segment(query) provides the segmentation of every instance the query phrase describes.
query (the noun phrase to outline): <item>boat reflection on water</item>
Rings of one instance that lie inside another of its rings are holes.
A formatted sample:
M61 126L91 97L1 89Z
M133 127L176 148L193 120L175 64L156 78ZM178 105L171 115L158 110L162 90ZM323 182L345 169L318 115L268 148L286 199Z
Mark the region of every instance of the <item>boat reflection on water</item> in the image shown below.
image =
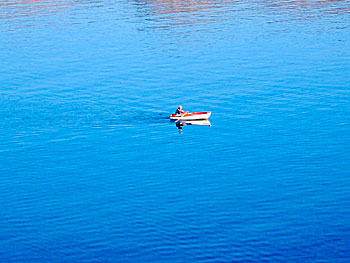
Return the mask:
M211 122L207 119L203 119L205 120L179 120L175 122L176 127L178 128L180 133L182 133L183 126L192 125L198 125L207 126L211 126Z

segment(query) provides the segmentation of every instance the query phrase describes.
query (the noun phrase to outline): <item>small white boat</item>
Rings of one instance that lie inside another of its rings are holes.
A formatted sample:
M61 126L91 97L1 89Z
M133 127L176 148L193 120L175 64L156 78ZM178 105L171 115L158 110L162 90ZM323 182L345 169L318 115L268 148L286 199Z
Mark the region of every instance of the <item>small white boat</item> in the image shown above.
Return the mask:
M173 120L202 120L209 119L210 115L211 117L211 112L194 112L194 113L176 114L174 114L170 115L170 119Z

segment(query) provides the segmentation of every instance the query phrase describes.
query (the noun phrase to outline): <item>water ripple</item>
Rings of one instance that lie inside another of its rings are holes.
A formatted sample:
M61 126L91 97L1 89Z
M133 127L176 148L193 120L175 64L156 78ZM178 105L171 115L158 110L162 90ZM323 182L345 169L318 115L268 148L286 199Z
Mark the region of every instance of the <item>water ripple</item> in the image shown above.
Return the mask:
M350 204L349 191L350 96L349 91L349 1L214 1L168 1L164 0L112 1L57 1L51 0L29 1L6 0L0 3L0 222L0 257L2 262L347 262L350 257L348 248ZM180 103L189 111L212 111L211 126L184 125L181 135L175 124L167 119Z

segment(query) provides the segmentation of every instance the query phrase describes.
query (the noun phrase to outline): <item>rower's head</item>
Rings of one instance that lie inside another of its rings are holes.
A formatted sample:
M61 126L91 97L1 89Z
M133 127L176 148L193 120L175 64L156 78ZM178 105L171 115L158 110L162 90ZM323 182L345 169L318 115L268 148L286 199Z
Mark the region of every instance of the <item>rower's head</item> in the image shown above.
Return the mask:
M182 109L182 106L180 105L179 104L178 109Z

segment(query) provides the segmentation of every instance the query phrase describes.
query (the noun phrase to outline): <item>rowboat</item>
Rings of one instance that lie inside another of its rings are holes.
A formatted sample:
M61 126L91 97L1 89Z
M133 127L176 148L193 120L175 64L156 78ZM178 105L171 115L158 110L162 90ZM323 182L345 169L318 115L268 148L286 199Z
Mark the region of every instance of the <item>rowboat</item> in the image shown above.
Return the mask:
M210 115L211 117L211 112L195 112L193 113L187 113L179 115L180 114L174 114L170 115L170 119L173 120L202 120L209 119Z

